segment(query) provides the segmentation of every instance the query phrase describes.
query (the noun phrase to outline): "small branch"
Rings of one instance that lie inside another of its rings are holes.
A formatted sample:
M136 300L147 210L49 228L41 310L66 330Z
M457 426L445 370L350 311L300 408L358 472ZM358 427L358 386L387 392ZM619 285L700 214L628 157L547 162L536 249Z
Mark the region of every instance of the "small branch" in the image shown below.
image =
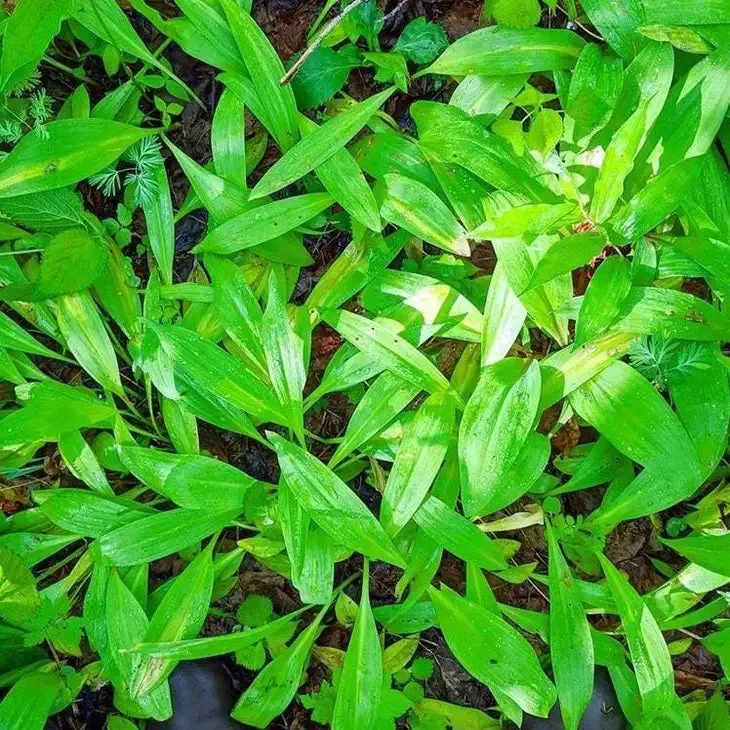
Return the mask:
M365 0L354 0L323 27L310 45L306 49L280 81L281 86L286 86L299 71L309 57L321 44L327 35L343 21L347 16L351 12L365 2Z
M387 23L408 4L411 0L401 0L395 8L387 13L388 14L384 16L383 21L384 25Z

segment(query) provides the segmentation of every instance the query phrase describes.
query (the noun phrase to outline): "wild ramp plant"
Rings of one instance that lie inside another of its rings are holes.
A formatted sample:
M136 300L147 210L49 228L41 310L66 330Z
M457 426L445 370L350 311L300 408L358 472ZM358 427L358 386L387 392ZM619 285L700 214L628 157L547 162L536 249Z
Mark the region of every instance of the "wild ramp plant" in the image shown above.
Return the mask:
M110 730L129 730L172 715L168 678L181 661L230 656L250 671L232 717L251 727L274 727L292 705L311 710L311 722L341 730L497 728L557 709L566 728L576 730L593 694L594 666L605 668L632 728L730 728L723 688L730 671L727 584L730 580L725 452L730 409L727 369L730 193L727 158L730 141L730 6L717 0L556 3L487 2L484 15L497 21L449 44L441 27L420 17L408 24L388 51L381 46L382 8L365 1L328 25L329 1L310 31L310 53L293 80L244 1L178 0L179 15L167 18L140 0L130 16L112 0L21 0L2 22L0 206L0 369L2 400L0 415L0 670L2 730L39 730L86 692L111 684L115 711L107 718ZM163 54L170 42L218 71L221 92L212 115L209 165L187 154L180 133L182 104L202 105ZM484 691L480 708L434 698L432 646L452 655ZM297 287L320 245L337 235L348 240L308 292ZM176 222L204 210L208 223L190 255L175 251ZM639 581L614 547L628 529L647 535L635 556L652 578ZM252 572L284 578L290 605L259 595L244 578ZM321 426L334 394L345 393L354 408L334 436ZM373 76L372 95L354 100L344 90L351 68ZM45 89L51 68L76 87L60 106ZM391 117L397 95L428 96L410 103L411 134ZM718 661L700 680L685 669L699 650ZM232 447L274 467L249 475ZM172 206L176 167L191 184L186 199ZM108 94L84 70L91 56L101 60ZM145 43L134 29L141 15L157 30L158 41ZM208 616L225 620L228 633L210 636ZM342 341L321 372L323 344ZM109 198L101 218L90 183Z

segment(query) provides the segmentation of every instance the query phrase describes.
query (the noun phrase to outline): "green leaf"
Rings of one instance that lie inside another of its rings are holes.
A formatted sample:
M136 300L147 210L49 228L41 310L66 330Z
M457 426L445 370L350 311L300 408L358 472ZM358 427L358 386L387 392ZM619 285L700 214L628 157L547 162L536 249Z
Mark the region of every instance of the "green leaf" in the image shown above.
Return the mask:
M268 638L277 635L285 628L292 625L292 620L308 609L304 607L262 626L235 633L208 637L167 642L143 643L134 647L135 653L174 660L192 660L209 658L246 650Z
M115 690L128 694L142 661L141 655L125 651L138 644L149 628L149 619L135 597L123 581L116 570L111 570L106 591L106 605L105 616L108 635L108 647L120 682L115 682ZM160 720L169 718L172 714L169 684L164 683L138 699L145 712Z
M285 295L276 272L272 271L268 281L268 301L262 320L261 334L271 382L283 410L287 415L287 423L293 430L300 442L304 444L303 417L303 390L306 382L305 343L297 334L293 326L286 306Z
M373 559L380 559L398 566L403 565L402 558L377 520L351 489L318 459L276 434L268 433L268 437L276 451L283 476L295 497L302 507L321 528L336 542L364 554Z
M675 694L673 667L663 635L655 619L640 596L609 560L603 554L597 554L607 582L616 603L626 637L635 671L642 703L642 716L646 722L659 722L674 715L682 721L679 727L690 728L691 724L681 703Z
M536 150L544 160L559 142L563 134L563 121L559 113L552 109L541 109L536 114L531 124L527 138L527 142L530 148Z
M222 257L210 254L205 256L205 265L210 275L214 293L216 309L227 334L245 354L258 379L264 380L268 378L268 371L265 364L266 360L261 334L263 317L257 298L251 289L241 269L231 261Z
M68 532L95 538L100 537L110 531L131 523L149 515L149 510L129 500L105 497L85 490L65 488L35 495L40 504L40 512L54 524Z
M72 294L66 294L55 301L55 309L59 327L69 349L86 372L103 387L119 395L123 394L118 365L113 346L97 308L91 297L87 292Z
M488 291L484 314L484 325L482 333L481 353L481 365L485 367L501 360L505 357L513 345L524 324L527 313L524 306L512 290L505 276L503 266L498 262L494 270Z
M527 28L537 25L541 16L541 9L537 0L486 0L484 14L492 17L499 26L510 28Z
M172 359L176 375L184 384L197 390L196 397L208 396L241 409L263 420L286 424L287 420L272 391L257 379L241 362L193 332L181 327L154 325L153 329L164 349ZM185 402L191 405L192 412L198 414L195 401L191 401L193 393L187 392Z
M252 199L259 198L277 191L298 180L330 158L356 135L382 105L393 94L393 89L389 88L352 107L329 120L298 143L270 168L255 187L251 195Z
M55 35L59 32L62 20L72 15L78 3L74 0L21 0L15 7L4 27L2 57L0 61L0 86L5 94L19 88L34 72Z
M49 717L52 713L56 699L63 688L60 678L54 673L32 672L21 677L11 688L0 705L0 726L5 730L43 730Z
M586 290L577 320L574 347L578 347L602 334L618 317L623 303L629 293L632 283L630 262L621 256L613 256L604 260L595 272Z
M645 9L643 0L624 0L608 5L601 0L583 0L581 4L591 22L610 46L624 59L629 59L635 56L646 42L636 32L637 28L645 23Z
M575 64L585 42L576 34L570 31L535 28L519 30L494 26L472 32L453 43L424 73L432 73L459 76L478 74L489 76L562 70L570 68Z
M445 457L450 443L455 421L455 408L453 397L447 393L437 393L429 396L419 408L403 435L383 493L380 520L388 534L395 535L404 527L419 508L439 470Z
M144 643L166 643L182 641L195 637L201 629L206 619L212 595L214 576L212 553L213 543L199 554L174 580L170 589L165 595L152 617L144 637ZM131 693L133 697L144 695L158 687L171 673L177 664L175 660L153 657L143 657L132 682Z
M730 534L723 535L700 535L672 540L663 540L664 543L681 555L700 567L710 570L721 575L730 575L730 563L727 558L730 554Z
M56 359L64 359L63 357L43 345L30 335L26 331L3 312L0 312L0 341L2 341L2 346L7 349Z
M499 545L488 537L475 525L435 496L431 496L424 501L413 516L414 520L435 544L447 550L463 560L488 570L504 570L507 566Z
M647 17L647 23L660 23L669 25L722 24L730 23L730 8L721 0L687 0L680 9L655 0L643 0Z
M216 174L243 189L247 188L246 152L244 119L245 115L244 107L240 100L228 89L224 89L215 112L211 132L211 144Z
M513 465L533 428L537 416L540 391L540 370L537 363L512 357L483 368L478 384L467 404L459 430L459 456L462 485L462 497L466 516L471 517L483 514L483 510L503 487Z
M344 146L327 160L316 167L315 173L331 196L355 219L373 231L380 232L382 225L375 197L352 154ZM318 128L315 123L301 115L300 120L300 127L305 138Z
M70 472L78 479L83 482L95 492L103 496L113 496L113 491L107 480L106 476L93 451L87 443L79 430L71 430L60 435L58 443L60 453Z
M404 229L427 242L462 256L469 256L471 252L464 230L442 200L426 186L415 180L404 176L388 174L384 177L385 193L380 213L387 221Z
M337 51L326 46L321 45L314 50L291 82L298 105L300 109L313 109L327 102L344 87L351 71L360 64L359 54L354 46L347 45Z
M418 17L413 20L404 28L393 49L402 54L409 60L421 65L430 63L448 47L448 40L442 27L435 23L426 21L425 17Z
M377 629L370 606L369 595L369 565L366 560L364 570L360 604L340 675L332 722L332 730L368 730L373 727L379 712L383 681L383 658Z
M164 165L160 164L154 167L151 174L156 187L156 192L151 199L146 196L141 199L149 238L149 244L160 271L163 283L169 285L173 283L173 261L175 253L175 240L174 217L169 182Z
M441 392L449 389L448 381L445 377L428 358L403 339L379 323L344 310L336 310L323 314L323 319L360 350L365 356L377 361L398 376L428 392Z
M357 406L349 421L347 429L343 438L329 462L329 467L333 469L350 454L387 427L422 390L390 372L384 372L374 380Z
M604 53L599 45L591 43L584 47L574 69L565 110L574 122L573 139L583 147L587 145L589 139L608 122L622 87L623 81L623 65L621 59L609 54Z
M549 551L550 623L550 651L563 721L567 730L577 730L593 695L594 655L589 623L586 618L575 580L557 542L553 529L549 527L546 531Z
M484 608L461 597L449 588L443 586L440 591L430 587L429 595L436 609L439 624L449 647L463 667L476 679L510 698L526 712L545 718L556 699L556 690L544 673L532 648L520 634L500 617Z
M181 507L196 510L204 510L215 513L243 510L247 491L259 482L231 465L209 457L192 454L174 454L154 449L126 446L118 446L118 453L123 465L145 485Z
M221 530L238 516L239 512L217 513L209 514L201 510L175 509L170 511L158 513L107 533L100 537L97 544L101 555L110 565L121 566L140 565L180 551Z
M253 84L266 111L267 127L273 135L282 151L286 152L295 145L298 139L296 100L290 86L281 86L279 82L285 74L284 67L275 50L264 33L248 12L233 0L221 0L220 4L223 9Z
M45 295L51 297L85 290L99 277L106 265L107 255L103 243L97 238L92 236L84 229L72 229L56 235L44 250L39 273L39 290Z
M299 635L290 648L278 656L263 669L249 686L232 711L231 716L240 722L258 728L267 728L274 718L283 712L293 699L297 690L312 647L319 633L321 621L328 605L303 632Z
M48 138L40 142L37 132L28 133L0 163L0 198L8 198L51 190L72 185L111 165L125 150L143 138L155 132L150 129L142 129L117 122L94 118L56 121L44 125Z
M270 241L300 226L332 205L333 199L328 193L312 193L275 201L250 209L216 227L193 249L194 253L209 252L221 254L229 254Z

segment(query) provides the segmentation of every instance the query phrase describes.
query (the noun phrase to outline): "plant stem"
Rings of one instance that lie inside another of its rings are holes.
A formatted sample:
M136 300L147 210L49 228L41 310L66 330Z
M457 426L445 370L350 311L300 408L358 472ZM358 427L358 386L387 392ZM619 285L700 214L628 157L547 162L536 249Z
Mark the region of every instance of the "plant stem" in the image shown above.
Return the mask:
M327 35L343 21L347 16L351 12L365 2L365 0L354 0L336 16L325 25L315 38L280 81L282 87L288 84L291 80L299 71L309 57L321 44Z

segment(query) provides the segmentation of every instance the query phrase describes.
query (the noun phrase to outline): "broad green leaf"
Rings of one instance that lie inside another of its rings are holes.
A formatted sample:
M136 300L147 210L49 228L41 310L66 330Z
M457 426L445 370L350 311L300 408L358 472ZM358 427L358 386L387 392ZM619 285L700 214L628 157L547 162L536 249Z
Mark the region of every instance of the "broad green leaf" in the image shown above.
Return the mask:
M352 145L351 152L364 172L376 179L382 178L387 174L399 174L421 182L435 192L439 192L439 184L419 146L406 136L397 134L391 130L363 136Z
M724 576L730 575L730 562L728 558L730 554L730 535L726 534L720 535L714 535L706 534L671 540L664 540L665 544L681 555L700 567Z
M3 312L0 312L0 339L3 347L10 350L48 357L54 359L64 359L62 356L46 347L39 342L14 321Z
M163 283L168 285L172 285L173 267L173 261L175 253L175 239L174 216L169 183L164 165L160 164L154 168L152 175L156 185L157 190L152 198L144 197L142 203L149 239L149 244L160 271Z
M58 675L54 673L32 672L23 676L13 685L0 704L0 726L5 730L43 730L51 714L58 695L63 691L64 687Z
M582 50L575 67L572 78L565 111L573 120L573 140L581 146L585 146L592 135L607 123L620 92L623 81L622 60L609 53L604 53L599 45L590 42Z
M352 490L338 477L315 457L276 434L268 433L269 438L277 454L282 473L290 489L302 507L311 517L336 543L344 545L373 559L380 559L398 566L403 564L402 558L377 520Z
M140 565L180 551L221 530L238 516L239 512L217 513L207 513L201 510L176 509L155 514L102 535L97 543L101 556L109 565L126 566Z
M73 185L110 165L128 148L143 138L155 132L150 129L142 129L117 122L101 119L73 119L50 122L44 126L48 136L41 145L35 133L28 133L0 163L0 198L9 198Z
M375 197L352 154L344 146L328 159L315 168L315 173L327 191L354 219L373 231L380 232L382 225ZM300 125L304 138L318 129L317 125L306 117L300 116Z
M264 352L261 332L263 319L263 315L257 299L240 268L230 260L214 255L206 255L205 264L210 275L214 293L216 308L227 334L246 355L250 364L258 378L263 380L268 378L268 371L265 365L266 357Z
M344 436L329 462L329 467L333 468L353 452L389 425L422 390L387 370L374 380L357 406L350 419Z
M213 543L199 553L194 559L173 582L171 587L152 616L142 643L171 643L193 638L199 633L206 619L211 600L214 580L214 571L212 557ZM131 693L133 697L143 695L153 690L171 674L177 664L175 660L153 657L143 657L132 682Z
M481 355L481 365L485 367L497 362L505 357L513 345L524 324L527 313L524 306L512 290L505 276L502 265L498 262L494 270L488 291L484 314L484 327L482 332Z
M449 384L445 377L428 358L403 339L381 324L344 310L325 312L323 319L367 356L379 362L386 368L410 383L430 392L444 391L449 389Z
M642 716L647 723L667 721L671 718L682 723L671 727L691 728L691 724L681 703L675 695L673 667L663 635L655 619L640 596L612 563L603 554L597 554L607 582L618 608L635 671L642 702Z
M249 686L232 711L231 716L238 721L256 728L267 728L274 718L283 712L293 699L299 686L302 674L306 666L311 649L320 631L320 625L327 606L299 636L287 650L280 654L261 671Z
M608 5L601 0L584 0L581 4L591 22L610 46L624 59L629 59L635 56L646 42L636 31L638 27L645 24L645 10L643 0L619 0Z
M511 467L523 448L536 420L540 389L540 370L536 362L510 358L483 368L478 384L465 409L459 432L459 458L461 470L462 498L466 516L471 517L483 514L483 509L502 488Z
M256 484L256 480L232 466L213 458L191 454L176 454L153 449L128 446L118 446L119 458L126 468L148 487L181 507L194 510L204 510L215 513L243 510L247 491Z
M275 636L283 629L289 626L294 619L309 608L303 607L289 614L261 626L230 634L207 637L166 642L144 643L134 647L135 652L148 656L157 657L173 660L187 660L204 659L245 650L271 636Z
M180 401L167 398L162 395L161 400L161 409L165 427L176 451L181 454L198 454L200 450L197 419Z
M178 326L153 325L153 329L164 349L172 359L176 375L189 387L193 387L212 398L218 398L263 420L286 424L287 420L271 390L262 383L237 360L212 343L202 338L195 333ZM198 413L193 406L193 412Z
M12 10L10 17L4 27L2 55L0 62L0 87L6 96L22 87L24 82L33 74L54 37L59 32L62 21L72 15L78 2L74 0L21 0Z
M360 53L351 45L344 45L339 51L321 44L311 53L304 64L293 78L291 83L298 105L300 109L313 109L327 102L344 87L351 71L360 64Z
M571 393L570 402L580 416L590 423L620 451L643 466L663 470L667 474L683 473L700 480L700 467L696 451L686 431L670 407L645 378L627 364L620 361L611 364L585 384Z
M484 14L492 17L500 27L515 28L528 28L539 23L542 11L539 2L535 0L486 0Z
M369 730L373 728L379 712L383 685L383 660L379 636L369 601L369 565L366 559L364 570L360 604L340 675L332 722L332 730Z
M51 297L85 290L101 275L107 263L107 254L104 244L98 237L90 235L85 229L70 229L59 234L52 239L44 251L39 271L38 290L44 296Z
M530 156L517 156L509 142L485 130L478 122L456 108L451 106L419 101L412 105L411 112L419 127L421 133L420 146L449 163L462 166L482 181L498 189L506 189L535 201L553 202L556 198L537 177L546 174Z
M103 387L119 395L123 394L118 365L113 346L97 308L90 295L85 292L65 295L55 300L55 307L59 328L71 352L87 373Z
M645 234L663 221L678 208L686 197L703 163L702 158L692 158L677 163L665 169L653 178L624 206L611 217L607 224L621 242L630 242Z
M533 204L519 205L509 209L488 220L468 235L477 240L490 240L496 238L518 238L522 237L529 240L546 233L553 233L569 225L579 223L582 217L575 204L567 202L555 205L545 204Z
M583 715L590 702L593 693L594 655L589 624L585 615L573 574L561 551L552 528L546 530L549 552L550 623L550 651L563 721L568 730L577 730Z
M447 452L455 422L455 408L453 397L447 393L436 393L429 396L419 408L406 430L400 444L383 493L380 516L380 521L390 536L397 534L408 522L420 506L439 470Z
M587 264L602 252L606 244L606 239L604 235L596 231L573 234L555 241L536 264L527 285L526 291L544 284L557 277L570 272Z
M298 336L291 322L279 277L272 270L268 282L268 297L267 306L262 318L261 337L266 357L270 381L283 410L287 415L287 423L293 430L300 442L304 444L303 417L303 391L306 381L305 344Z
M656 287L633 287L624 300L615 326L618 330L640 334L651 334L685 340L710 341L725 341L730 334L726 319L714 306L696 296L678 291Z
M194 253L206 252L228 254L270 241L300 226L332 205L333 199L328 193L311 193L275 201L250 209L216 227L193 249Z
M334 117L308 135L287 152L262 178L251 193L253 199L271 194L296 181L329 159L355 136L388 98L392 95L394 89L390 88L377 94Z
M215 112L211 132L211 144L216 174L243 189L247 187L246 153L244 119L244 107L240 100L229 90L225 89L222 94Z
M271 43L247 11L238 3L233 0L221 0L220 4L223 9L238 47L254 86L266 110L266 116L271 126L270 130L275 137L278 145L285 153L293 147L298 140L297 111L294 94L290 86L281 86L280 82L285 72L283 65Z
M535 28L518 30L494 26L472 32L453 43L444 52L424 73L430 73L460 76L475 74L493 76L561 70L571 68L575 63L585 43L577 34L570 31Z
M111 531L149 515L149 510L129 500L103 496L81 489L64 488L36 495L36 499L40 504L40 511L55 525L71 533L97 538Z
M577 320L574 347L578 347L604 333L619 315L623 303L631 290L631 264L621 256L613 256L604 260L595 272L587 287Z
M501 76L490 76L474 74L466 76L454 91L449 103L474 116L490 114L496 116L502 113L507 107L511 101L520 91L526 83L528 75L524 74L508 74Z
M463 667L476 679L510 698L524 711L545 718L556 699L555 688L544 673L532 648L520 634L500 617L486 609L463 598L445 586L439 590L429 588L429 595L436 609L439 625L449 647Z
M122 686L115 688L128 694L143 659L138 654L125 651L139 643L149 627L149 619L135 597L122 580L117 570L112 570L109 575L109 579L106 591L106 609L105 614L108 639L108 648L114 662ZM139 697L138 701L147 713L160 720L168 719L172 714L171 700L169 687L166 682L143 696Z
M470 256L470 250L465 231L441 199L422 183L407 177L389 174L385 176L385 194L380 213L387 221L404 229L427 242L462 256Z
M648 23L671 25L679 25L726 24L730 23L730 9L723 0L688 0L679 8L674 7L670 4L659 2L659 0L643 0Z
M506 563L499 545L488 537L475 525L435 496L430 496L423 502L415 513L413 519L429 538L438 546L447 550L463 560L488 570L502 570L506 568Z
M97 398L90 390L58 383L49 379L31 386L28 391L26 404L20 409L10 413L2 419L3 428L0 432L0 448L16 447L39 441L57 441L60 434L77 429L95 426L108 425L117 415L113 406Z
M568 395L593 377L615 360L625 355L634 339L634 334L618 332L605 335L578 348L566 347L545 358L540 364L542 383L542 389L539 410L543 410Z
M301 569L297 577L296 586L299 591L301 600L315 604L323 604L331 602L335 573L335 544L328 534L323 531L315 524L309 523L303 551Z
M354 235L352 241L332 264L328 268L317 283L307 299L307 306L311 309L321 310L337 308L358 292L387 267L397 255L409 237L400 231L386 237L377 233L363 231L362 235Z
M103 496L113 496L113 491L107 480L106 476L93 451L87 443L79 430L71 430L60 434L58 442L59 451L66 465L71 473L95 492Z

